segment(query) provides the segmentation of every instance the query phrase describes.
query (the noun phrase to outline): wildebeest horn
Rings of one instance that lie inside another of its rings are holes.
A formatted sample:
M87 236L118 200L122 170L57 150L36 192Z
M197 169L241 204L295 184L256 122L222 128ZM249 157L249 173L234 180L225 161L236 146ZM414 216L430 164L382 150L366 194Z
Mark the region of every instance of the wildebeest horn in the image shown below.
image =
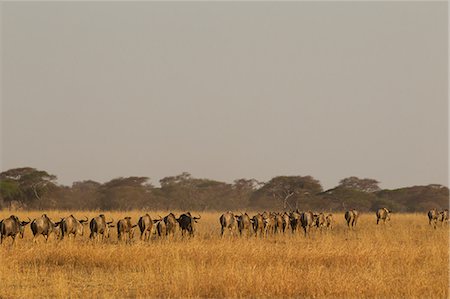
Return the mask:
M196 220L201 219L201 217L199 214L199 217L194 217L194 219L198 219Z
M31 220L27 222L25 221L21 221L21 225L24 226L30 223L31 221Z
M107 222L107 224L110 224L114 222L114 219L112 217L110 222Z

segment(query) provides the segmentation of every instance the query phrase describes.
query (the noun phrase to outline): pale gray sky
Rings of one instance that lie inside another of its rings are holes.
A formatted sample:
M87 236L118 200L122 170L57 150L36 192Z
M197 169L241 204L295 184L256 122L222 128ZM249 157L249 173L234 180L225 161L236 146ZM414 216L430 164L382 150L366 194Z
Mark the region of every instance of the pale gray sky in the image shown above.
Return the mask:
M195 176L231 182L238 177L254 178L265 181L276 175L311 175L320 180L325 189L333 187L343 178L353 175L378 179L384 189L431 183L448 184L448 22L446 2L317 2L167 2L69 2L2 2L2 109L1 170L24 166L36 167L57 175L60 183L69 185L74 181L91 179L103 182L119 176L141 175L150 177L153 184L163 177L187 171Z

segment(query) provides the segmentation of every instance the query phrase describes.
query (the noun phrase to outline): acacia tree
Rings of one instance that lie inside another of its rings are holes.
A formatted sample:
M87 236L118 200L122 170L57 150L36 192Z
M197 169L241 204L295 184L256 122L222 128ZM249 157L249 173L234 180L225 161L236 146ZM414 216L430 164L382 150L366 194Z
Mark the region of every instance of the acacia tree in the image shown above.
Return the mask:
M369 193L374 192L381 190L379 186L379 181L378 181L374 179L367 178L361 179L355 176L353 176L346 178L342 179L339 183L339 187L356 190Z
M272 203L277 202L283 210L297 208L300 200L302 199L314 197L318 193L322 192L323 189L319 181L310 176L278 176L273 178L268 182L264 184L264 186L255 192L252 198L254 204L258 205L258 203L262 200L267 202L267 198L272 198Z
M166 199L166 208L168 209L177 208L182 210L195 209L199 210L216 209L222 209L225 207L229 207L236 203L236 199L233 196L233 185L223 182L207 179L201 179L192 177L190 173L184 172L181 175L166 177L160 180L162 196Z
M226 208L230 209L236 209L248 207L251 196L255 190L261 187L264 183L260 182L255 179L247 179L243 178L234 180L232 187L233 191L233 195L228 201L231 206Z
M141 208L146 206L148 201L150 200L152 185L148 183L149 177L138 177L132 176L134 177L117 178L105 183L99 188L100 196L100 207L106 210L116 209L125 210L130 210L136 208Z
M0 173L0 192L5 201L7 201L11 204L13 202L18 202L22 207L35 201L42 201L44 196L57 188L56 183L57 177L46 172L29 167L24 167L22 168L17 168L8 170L4 172Z

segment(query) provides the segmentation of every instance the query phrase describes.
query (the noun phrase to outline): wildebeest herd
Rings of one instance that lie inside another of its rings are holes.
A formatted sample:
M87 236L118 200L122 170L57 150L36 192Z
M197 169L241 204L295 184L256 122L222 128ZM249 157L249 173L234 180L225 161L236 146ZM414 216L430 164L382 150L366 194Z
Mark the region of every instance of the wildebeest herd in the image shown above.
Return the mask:
M142 215L135 225L131 222L131 217L126 217L114 223L114 219L108 221L103 213L89 221L88 217L78 220L72 215L61 219L55 223L45 214L33 220L21 221L14 215L0 221L0 245L4 238L11 237L13 245L17 236L23 238L25 227L29 224L33 235L33 240L35 243L41 234L47 242L49 237L53 233L55 238L61 240L72 235L74 237L84 235L85 226L89 223L90 233L89 238L98 241L110 238L110 229L116 227L119 241L130 242L134 237L136 227L140 229L140 240L149 241L152 234L162 237L173 236L179 227L182 236L188 235L194 237L196 224L201 217L192 216L189 211L177 217L172 213L153 220L149 214ZM236 215L229 211L221 215L219 219L222 237L227 230L230 235L234 234L265 237L271 235L285 233L289 230L293 233L302 229L306 237L312 228L323 229L333 229L334 219L332 213L314 213L310 211L304 212L296 210L289 212L268 212L258 213L251 218L246 212ZM438 222L445 223L449 221L448 209L441 211L432 208L427 214L431 226L436 228ZM344 217L349 228L356 226L360 214L355 208L345 212ZM385 222L390 220L391 211L385 207L376 211L376 223Z
M0 245L5 237L11 237L13 244L17 236L23 237L25 228L29 223L33 236L33 241L36 242L38 237L42 234L47 242L49 237L52 233L56 238L61 240L67 237L73 236L73 238L84 235L85 227L89 223L90 233L89 238L95 240L104 240L110 238L110 229L116 227L117 231L118 240L129 242L133 239L136 227L139 227L141 234L140 239L148 241L153 231L160 237L174 235L177 228L180 228L183 237L186 233L193 237L195 230L195 225L200 218L193 216L188 212L180 215L177 219L173 213L171 213L164 217L160 217L157 219L152 219L148 213L139 218L137 224L132 224L131 217L126 217L119 220L114 225L114 220L107 221L106 216L102 214L89 220L88 218L79 220L72 215L61 219L60 221L54 222L45 214L33 220L28 218L29 221L20 221L18 217L14 215L0 221Z
M322 213L317 214L310 212L301 212L296 210L294 211L281 213L275 212L269 212L259 213L251 217L246 213L241 213L241 215L235 215L229 211L220 216L221 232L222 237L227 230L231 235L238 231L240 235L246 234L247 236L253 234L256 236L267 236L272 234L283 233L290 229L293 233L302 227L306 235L311 227L324 228L332 228L333 224L333 217L331 213L326 215Z

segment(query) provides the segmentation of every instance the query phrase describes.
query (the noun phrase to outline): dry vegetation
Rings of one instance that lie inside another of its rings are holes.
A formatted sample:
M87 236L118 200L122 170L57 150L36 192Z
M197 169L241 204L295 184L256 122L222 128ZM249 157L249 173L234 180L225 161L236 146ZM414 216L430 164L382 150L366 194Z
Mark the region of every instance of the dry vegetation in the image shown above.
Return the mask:
M325 297L329 298L346 297L399 297L448 298L449 230L440 226L435 230L428 226L426 214L394 214L390 223L384 226L376 226L374 214L362 215L356 229L350 232L345 225L342 213L335 216L336 225L334 231L314 232L308 237L289 234L270 237L266 239L230 237L220 238L219 213L202 213L196 237L192 239L177 237L171 240L152 239L151 243L143 243L136 238L132 245L118 244L115 230L108 242L94 244L88 240L88 229L82 239L57 241L52 238L46 245L41 238L38 244L32 244L30 227L26 227L25 239L19 239L15 246L11 246L9 238L0 248L0 297L177 297ZM136 222L142 211L109 213L116 220L128 214ZM55 220L72 212L47 211L48 215ZM42 212L16 212L20 218L41 216ZM96 216L98 212L85 213L73 211L74 216ZM12 212L0 210L0 219L8 217ZM164 212L150 214L163 216Z

